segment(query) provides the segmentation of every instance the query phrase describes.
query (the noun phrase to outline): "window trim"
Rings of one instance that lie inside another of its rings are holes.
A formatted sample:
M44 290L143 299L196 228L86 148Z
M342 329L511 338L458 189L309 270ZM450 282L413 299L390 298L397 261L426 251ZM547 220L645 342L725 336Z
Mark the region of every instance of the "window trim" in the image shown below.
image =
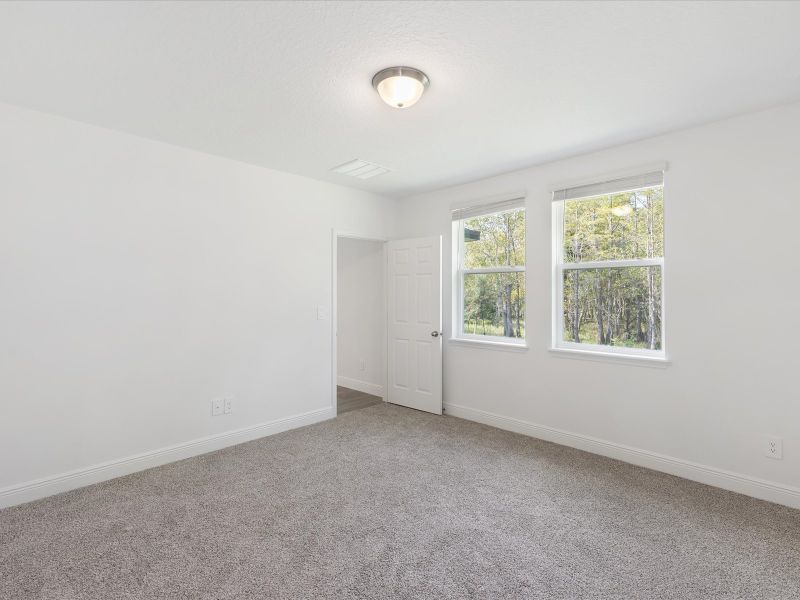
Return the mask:
M452 328L453 334L447 341L457 345L462 342L466 345L483 347L489 349L501 350L516 349L524 350L528 348L527 299L528 282L527 277L527 212L525 194L511 194L497 197L504 200L469 206L467 209L452 209L453 263L453 280L452 309L453 321ZM468 334L463 331L464 285L464 276L472 274L513 273L522 272L525 281L526 322L524 338L511 338L503 336ZM492 267L468 269L461 268L464 253L464 240L461 234L461 223L466 218L521 210L525 211L525 232L526 236L525 253L525 265L521 266ZM469 210L469 215L465 217L459 214L464 210ZM519 205L513 206L514 201Z
M666 245L666 200L664 204L663 245L663 256L654 258L595 261L589 261L581 263L563 263L564 205L567 200L581 200L582 198L557 199L554 191L551 211L552 219L551 229L552 247L552 327L550 352L565 357L586 359L619 361L634 364L645 363L667 365L671 364L666 353L666 269L665 265ZM657 266L661 267L661 349L657 350L572 342L564 340L563 289L563 274L565 270L574 270L633 267ZM666 190L666 172L663 172L664 178L660 186ZM609 190L608 194L615 193Z
M498 338L504 341L499 341L497 336L470 335L469 337L452 337L447 340L449 345L481 349L498 350L516 352L526 352L530 347L524 341L516 342L505 341L512 338Z
M604 351L600 352L591 350L581 349L555 348L551 347L548 351L553 356L557 358L575 359L594 362L601 362L653 368L665 368L671 365L671 361L665 358L650 356L642 356L630 354L612 354Z

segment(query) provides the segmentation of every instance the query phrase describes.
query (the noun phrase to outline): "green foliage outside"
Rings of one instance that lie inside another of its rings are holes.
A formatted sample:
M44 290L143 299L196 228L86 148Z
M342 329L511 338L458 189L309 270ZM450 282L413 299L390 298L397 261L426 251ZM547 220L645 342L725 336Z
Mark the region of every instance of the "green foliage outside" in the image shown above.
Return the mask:
M582 343L654 349L661 349L662 291L660 266L605 267L580 270L565 268L563 277L564 340ZM572 263L655 258L663 256L663 188L659 186L642 190L564 202L564 229L563 250L565 263Z
M511 337L525 337L525 283L524 272L464 274L464 333ZM462 234L464 238L464 269L511 266L525 266L525 214L524 209L510 211L466 219L462 223Z

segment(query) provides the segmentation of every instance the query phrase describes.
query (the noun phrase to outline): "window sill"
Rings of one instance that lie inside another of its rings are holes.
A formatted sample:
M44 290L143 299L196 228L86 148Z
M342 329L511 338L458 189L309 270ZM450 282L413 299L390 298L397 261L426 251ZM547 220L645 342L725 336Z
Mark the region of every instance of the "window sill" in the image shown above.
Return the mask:
M514 352L524 352L528 350L528 346L526 343L504 342L500 341L465 338L448 338L448 345L452 345L484 349L489 349Z
M550 348L549 351L555 357L562 358L621 364L654 368L666 368L671 365L671 361L665 358L659 357L585 350L561 348Z

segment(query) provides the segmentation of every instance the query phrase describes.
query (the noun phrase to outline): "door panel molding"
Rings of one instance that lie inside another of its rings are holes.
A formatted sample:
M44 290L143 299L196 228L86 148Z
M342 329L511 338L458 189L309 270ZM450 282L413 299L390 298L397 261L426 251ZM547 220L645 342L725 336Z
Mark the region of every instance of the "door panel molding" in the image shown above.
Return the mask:
M442 236L387 241L388 271L387 275L388 285L387 295L388 371L387 400L392 403L438 414L442 414L442 337L439 333L442 328L442 293L441 276Z

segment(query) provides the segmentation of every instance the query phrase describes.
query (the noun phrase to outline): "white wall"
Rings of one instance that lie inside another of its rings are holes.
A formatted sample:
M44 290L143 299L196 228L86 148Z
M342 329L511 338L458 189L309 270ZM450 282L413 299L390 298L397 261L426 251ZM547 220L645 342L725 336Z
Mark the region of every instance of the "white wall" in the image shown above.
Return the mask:
M527 189L527 314L529 351L518 353L445 345L445 401L449 413L487 421L625 458L703 480L703 465L712 467L706 481L800 506L800 388L796 380L800 365L797 349L800 338L800 278L797 267L800 190L800 104L795 104L401 200L399 230L400 236L444 235L445 323L450 324L451 258L450 206L511 191ZM669 161L665 190L666 232L666 335L671 367L660 369L561 358L549 353L551 322L551 191L559 184L655 162ZM783 461L765 458L763 435L779 435L785 440ZM768 480L764 492L754 479Z
M338 313L337 358L337 368L340 385L377 395L383 395L385 375L385 334L386 326L384 280L384 246L382 242L340 237L337 244L337 309Z
M390 238L395 203L363 193L0 104L0 457L0 505L58 490L47 486L17 494L29 482L221 433L309 413L329 417L331 374L331 322L316 320L316 306L331 306L331 228ZM795 104L400 201L399 236L450 235L449 206L525 187L528 192L528 351L520 354L445 345L445 398L449 412L476 418L499 415L498 425L533 424L527 431L576 433L575 443L592 438L709 467L711 471L740 473L747 485L765 479L767 491L781 487L792 495L800 484L800 393L795 383L800 322L795 254L800 208L798 196L800 105ZM662 160L670 161L666 187L667 349L673 364L664 370L559 358L548 353L550 329L550 190L558 183ZM762 435L784 437L784 461L763 458ZM211 418L208 401L223 394L234 397L234 414ZM445 324L449 323L450 244L444 243ZM59 483L64 488L88 482L80 478ZM96 478L120 473L95 470Z
M317 305L332 309L332 228L378 236L390 235L396 203L367 193L236 162L31 111L0 105L0 457L0 502L10 503L58 490L58 486L20 495L11 489L27 482L213 435L312 412L315 419L330 416L332 381L331 317L317 321ZM210 417L211 398L233 396L233 415ZM87 483L79 477L61 488Z

